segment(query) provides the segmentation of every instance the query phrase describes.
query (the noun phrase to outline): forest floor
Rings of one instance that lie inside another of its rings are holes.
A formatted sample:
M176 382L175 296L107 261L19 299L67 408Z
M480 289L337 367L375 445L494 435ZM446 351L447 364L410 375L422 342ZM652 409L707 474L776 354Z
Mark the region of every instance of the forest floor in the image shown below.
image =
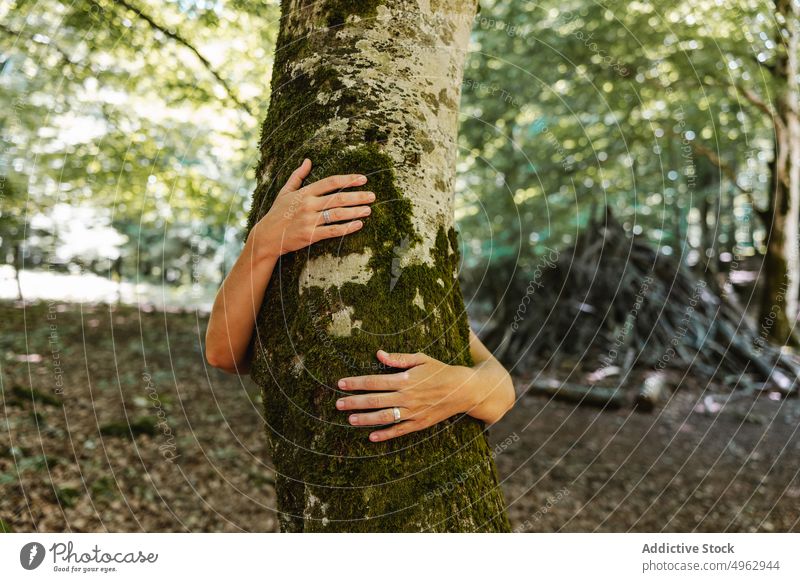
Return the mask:
M2 366L0 373L0 531L276 531L274 487L261 426L258 389L252 382L206 368L200 347L206 321L192 313L139 312L136 308L42 302L24 307L0 302ZM514 529L522 531L800 531L800 399L774 400L766 396L726 400L724 386L715 391L716 402L710 402L704 382L683 384L663 407L647 414L627 409L608 411L549 400L541 396L521 395L514 409L489 431L491 443L505 443L496 459Z

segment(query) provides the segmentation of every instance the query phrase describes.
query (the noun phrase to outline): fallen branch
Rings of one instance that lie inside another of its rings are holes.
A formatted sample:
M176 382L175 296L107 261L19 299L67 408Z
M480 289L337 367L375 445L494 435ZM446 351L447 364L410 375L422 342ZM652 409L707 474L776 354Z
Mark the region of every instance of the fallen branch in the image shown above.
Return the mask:
M618 388L614 388L591 386L584 386L575 384L561 383L555 380L542 380L532 382L528 387L528 392L534 394L543 394L548 395L556 399L580 404L584 404L614 409L623 407L627 401L625 391Z

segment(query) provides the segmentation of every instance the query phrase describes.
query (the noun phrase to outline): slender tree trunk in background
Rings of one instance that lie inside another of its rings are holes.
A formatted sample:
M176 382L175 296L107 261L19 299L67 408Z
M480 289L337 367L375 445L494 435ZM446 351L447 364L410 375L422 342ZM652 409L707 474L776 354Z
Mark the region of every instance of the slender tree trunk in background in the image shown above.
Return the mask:
M682 213L677 203L674 199L671 205L673 210L672 217L672 232L675 243L675 249L676 253L680 253L684 243L683 240L683 235L681 225L681 221Z
M783 0L781 9L786 19L788 31L786 69L786 91L779 98L779 113L786 127L788 146L788 168L784 169L788 176L788 213L786 223L786 238L788 267L787 312L791 326L796 326L798 314L798 305L800 290L800 109L800 91L798 58L800 58L800 8L796 0Z
M800 151L800 120L798 109L800 94L798 90L798 51L800 47L800 10L792 0L777 0L776 12L786 21L779 24L779 30L785 29L786 35L778 33L777 45L785 44L785 48L780 48L775 68L775 75L780 88L775 98L775 141L774 160L770 163L771 177L770 204L765 216L767 231L767 252L764 260L763 275L764 284L760 313L762 325L769 325L769 337L776 342L797 345L797 332L792 330L796 322L798 313L798 294L800 290Z
M21 285L21 272L23 267L22 246L20 243L15 243L13 248L14 258L14 269L18 295L18 300L22 301L23 295Z
M721 237L718 237L715 244L716 250L716 258L718 271L723 271L727 274L730 270L731 262L722 263L722 254L726 252L732 256L735 254L736 240L736 235L734 221L734 212L735 208L732 194L728 187L727 183L723 182L720 187L720 195L718 217L720 228Z
M688 212L683 211L678 204L678 199L677 194L673 194L669 203L673 210L673 236L675 240L675 249L680 261L685 261L688 243L688 222L687 220ZM678 161L673 142L670 141L668 152L670 165L672 169L678 169Z
M120 256L115 259L113 265L113 271L116 276L117 286L117 304L121 306L122 300L123 274L123 257L120 253Z
M368 441L369 429L348 426L345 414L335 409L337 379L346 376L379 373L375 351L423 352L450 364L469 365L468 326L456 273L459 259L453 212L456 140L462 72L477 0L362 2L284 0L282 7L269 110L262 130L261 155L248 230L266 213L280 188L305 156L316 164L308 182L333 174L365 173L377 199L362 231L343 239L324 242L283 257L271 281L258 319L251 376L262 388L268 440L277 475L278 510L283 531L508 531L509 525L483 423L464 415L452 418L429 429L379 444Z
M698 250L700 253L700 264L703 269L708 268L708 261L707 254L711 244L711 239L713 235L709 225L709 216L711 212L711 206L710 194L706 193L703 198L698 208L700 219L700 244Z
M711 193L706 189L706 194L699 207L701 232L699 249L700 257L698 265L700 274L714 292L719 293L719 266L718 259L719 221L720 186L717 184L717 192ZM713 222L713 226L708 222Z

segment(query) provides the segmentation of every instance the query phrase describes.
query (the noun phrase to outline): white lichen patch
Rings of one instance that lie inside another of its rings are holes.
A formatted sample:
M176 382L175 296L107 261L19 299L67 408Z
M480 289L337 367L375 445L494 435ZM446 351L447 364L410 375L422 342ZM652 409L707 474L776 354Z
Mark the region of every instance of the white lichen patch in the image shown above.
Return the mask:
M315 132L312 140L317 140L320 142L329 142L349 131L349 126L350 120L345 118L334 116L329 120L327 124L323 126ZM332 98L336 100L333 94L320 94L317 98L318 102L322 103L327 101Z
M305 289L312 287L319 287L325 289L336 287L340 287L345 283L349 282L365 284L370 280L372 273L367 264L372 256L370 249L366 249L364 253L354 253L342 256L326 255L309 259L302 270L299 279L299 292L301 297Z
M332 314L331 317L331 322L328 327L328 334L338 337L348 337L352 335L352 331L354 327L359 327L361 322L358 320L353 321L352 317L354 310L352 306L348 306L343 309Z
M316 519L321 519L325 525L328 521L327 514L329 506L311 492L307 484L305 487L305 499L306 501L303 516L305 520Z
M413 300L413 304L419 307L420 309L425 310L424 300L419 291L417 288L415 296Z
M341 98L342 94L342 90L338 90L331 93L322 92L318 93L316 98L318 103L322 105L326 105L330 101L336 102Z
M376 8L376 21L381 24L388 24L391 20L393 16L392 11L386 6L380 3Z
M293 357L292 362L292 367L291 372L294 377L300 377L305 369L304 362L304 356L298 354Z
M257 178L259 185L263 185L269 182L271 178L271 164L265 164L265 165L260 174Z
M321 55L317 54L313 54L298 61L293 62L290 66L289 70L291 77L295 77L301 74L312 75L319 67L321 59Z

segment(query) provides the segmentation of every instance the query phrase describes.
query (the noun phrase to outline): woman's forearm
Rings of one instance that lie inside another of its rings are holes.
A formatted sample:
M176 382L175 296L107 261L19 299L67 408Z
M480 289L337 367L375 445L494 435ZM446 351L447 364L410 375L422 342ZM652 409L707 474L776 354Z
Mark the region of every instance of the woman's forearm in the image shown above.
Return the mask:
M293 173L278 194L268 212L250 231L243 250L224 281L215 299L206 334L206 358L210 365L231 373L245 373L250 369L252 336L267 286L279 257L306 247L318 241L346 236L361 229L365 218L371 213L370 204L375 201L375 193L365 191L343 191L344 188L364 185L368 179L362 175L333 175L305 186L301 185L311 171L311 161L307 158Z
M471 368L465 368L465 382L470 398L471 405L466 413L489 424L497 422L513 407L516 397L511 377L502 365L493 358L478 362Z
M470 328L469 337L469 349L474 363L473 367L463 368L461 379L465 386L467 395L467 414L490 424L496 422L515 404L516 396L512 380L506 369L493 355L489 349L485 346L474 332Z
M257 247L251 235L224 281L215 299L206 334L206 357L209 364L226 372L243 374L249 371L251 355L249 350L257 315L262 303L266 289L279 256L277 252L272 252L263 245Z

